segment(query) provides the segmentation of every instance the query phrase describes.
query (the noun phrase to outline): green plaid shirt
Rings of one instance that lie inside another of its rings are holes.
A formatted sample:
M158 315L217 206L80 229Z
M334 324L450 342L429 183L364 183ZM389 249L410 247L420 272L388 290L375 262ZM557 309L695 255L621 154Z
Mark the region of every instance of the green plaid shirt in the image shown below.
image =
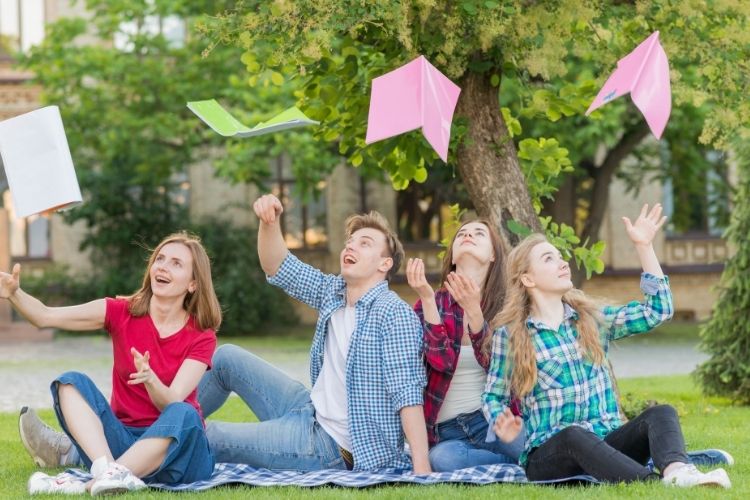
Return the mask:
M577 425L593 432L602 438L621 425L616 398L607 365L595 365L584 356L577 340L578 334L575 323L579 315L566 303L564 320L556 332L530 316L527 320L527 326L535 347L537 364L537 382L531 391L521 401L521 409L526 431L525 449L519 460L522 465L526 465L528 453L567 426ZM660 278L644 272L641 278L641 288L645 295L644 303L634 301L620 307L604 306L600 330L600 339L606 356L610 341L634 334L647 332L673 316L672 297L667 276ZM509 335L504 326L494 332L492 354L484 398L483 412L490 423L509 405L511 397L509 384L512 360L508 358L509 350Z

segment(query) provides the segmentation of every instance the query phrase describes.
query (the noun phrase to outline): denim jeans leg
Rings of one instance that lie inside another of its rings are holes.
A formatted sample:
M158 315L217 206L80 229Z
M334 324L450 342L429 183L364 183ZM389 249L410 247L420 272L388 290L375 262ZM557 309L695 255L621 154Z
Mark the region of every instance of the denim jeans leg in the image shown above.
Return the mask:
M217 462L243 463L257 468L265 468L275 470L288 470L309 471L325 469L346 469L335 441L319 426L314 417L314 409L311 402L302 407L292 410L282 417L255 423L242 423L210 422L207 428L207 436Z
M485 465L501 463L517 463L517 456L510 457L498 452L499 446L497 442L489 443L484 442L487 431L487 423L480 411L461 415L437 425L439 442L429 450L429 458L432 469L437 472L450 471L480 465Z
M214 459L210 449L201 418L196 409L190 404L183 402L175 402L166 406L157 420L150 426L144 429L139 429L139 440L153 438L172 438L165 457L157 470L142 479L147 483L156 482L168 484L189 483L210 478L214 469Z
M111 453L116 460L138 439L120 421L114 414L106 398L87 375L77 372L66 372L55 379L51 384L50 389L52 394L54 409L61 427L71 440L76 448L84 465L90 469L93 460L100 457L88 457L85 452L70 433L60 406L58 389L60 384L74 386L101 421L103 427L104 435Z
M224 345L219 347L213 355L212 368L203 375L198 387L198 399L205 418L213 413L224 403L231 392L235 391L260 421L280 418L291 410L302 406L310 401L309 391L304 385L292 379L279 369L246 350L234 345Z

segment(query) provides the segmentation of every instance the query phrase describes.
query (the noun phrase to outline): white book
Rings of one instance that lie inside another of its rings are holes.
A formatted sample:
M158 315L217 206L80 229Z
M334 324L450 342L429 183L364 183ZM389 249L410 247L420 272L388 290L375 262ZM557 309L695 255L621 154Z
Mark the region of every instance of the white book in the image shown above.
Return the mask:
M16 217L24 217L38 213L46 213L80 204L82 198L58 106L49 106L0 122L0 152L13 200Z

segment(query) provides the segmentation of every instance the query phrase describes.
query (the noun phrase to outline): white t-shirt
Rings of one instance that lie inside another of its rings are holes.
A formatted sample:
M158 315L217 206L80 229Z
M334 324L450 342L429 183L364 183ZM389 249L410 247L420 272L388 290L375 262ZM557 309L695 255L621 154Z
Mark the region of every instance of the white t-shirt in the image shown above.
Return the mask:
M346 361L351 340L356 324L355 308L347 306L334 312L329 320L322 368L310 394L311 399L316 412L316 419L323 429L344 449L351 451L351 444L348 426L348 407L346 387Z
M473 347L469 345L461 345L460 351L455 371L448 390L437 416L437 423L441 423L462 414L471 413L481 408L482 396L484 391L487 374L475 358Z

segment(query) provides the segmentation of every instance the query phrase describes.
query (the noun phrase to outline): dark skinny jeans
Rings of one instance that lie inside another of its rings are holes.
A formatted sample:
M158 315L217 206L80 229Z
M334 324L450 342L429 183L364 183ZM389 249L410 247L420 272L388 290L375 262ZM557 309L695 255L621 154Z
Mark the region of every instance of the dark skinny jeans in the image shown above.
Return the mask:
M529 454L526 470L527 478L532 481L558 479L583 474L588 474L603 482L627 482L659 479L658 475L645 466L649 458L653 458L655 465L660 471L673 462L690 463L685 451L684 440L676 411L670 405L659 405L647 409L638 416L612 432L602 439L592 432L578 426L569 426L557 433Z

